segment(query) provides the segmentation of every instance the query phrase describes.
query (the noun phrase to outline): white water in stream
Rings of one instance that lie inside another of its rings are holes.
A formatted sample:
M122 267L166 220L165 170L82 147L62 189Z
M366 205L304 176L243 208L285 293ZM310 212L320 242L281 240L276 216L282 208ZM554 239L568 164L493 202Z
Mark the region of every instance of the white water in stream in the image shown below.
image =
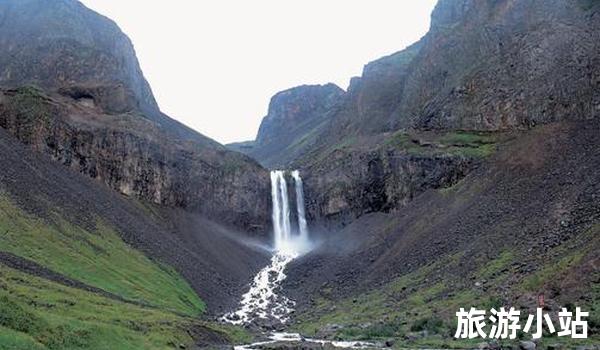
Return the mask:
M234 350L252 350L264 345L280 342L303 342L314 343L323 345L330 344L334 347L348 349L367 349L382 348L382 345L370 342L360 341L335 341L307 338L303 338L299 333L273 333L268 336L269 340L258 342L252 344L235 346Z
M298 171L290 172L295 184L296 209L298 221L297 230L292 228L290 217L290 206L285 171L271 171L272 218L274 239L274 254L269 265L264 268L255 276L248 292L242 296L239 309L222 317L224 321L235 324L248 324L258 319L270 320L270 319L285 323L293 310L295 302L284 296L278 294L282 282L286 277L284 271L287 265L298 256L308 251L311 247L305 213L305 206L302 180Z

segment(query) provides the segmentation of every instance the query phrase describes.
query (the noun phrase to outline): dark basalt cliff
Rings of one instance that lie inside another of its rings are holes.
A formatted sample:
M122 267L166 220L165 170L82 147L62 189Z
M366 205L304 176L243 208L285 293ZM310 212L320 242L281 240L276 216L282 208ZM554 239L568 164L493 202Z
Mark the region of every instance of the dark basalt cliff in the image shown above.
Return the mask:
M97 14L74 0L43 1L39 0L12 1L0 1L0 84L0 125L38 151L125 194L167 206L180 207L211 216L214 220L231 224L250 231L267 232L269 203L269 186L268 173L250 158L231 151L162 114L141 71L131 42L112 21Z
M0 2L0 44L3 49L0 55L0 82L5 86L19 86L30 84L53 90L64 88L79 95L91 97L109 111L122 112L138 108L153 116L158 113L158 107L148 84L144 78L135 55L133 45L114 22L90 10L76 0L57 0L51 1L33 0L7 1Z
M566 1L562 0L542 1L447 1L440 1L433 14L431 30L423 41L423 47L415 58L411 73L405 83L405 93L396 110L390 115L391 125L433 128L454 128L488 130L525 127L537 124L565 120L595 118L600 115L600 59L597 54L600 49L600 15L597 1Z
M430 31L419 41L401 51L367 64L361 77L354 78L349 87L320 117L327 122L310 134L311 141L299 148L282 142L272 146L294 156L283 162L288 168L299 168L309 177L306 182L309 215L314 220L330 217L357 217L366 212L396 209L426 189L451 186L478 166L484 158L493 152L500 140L540 124L596 118L600 117L600 7L597 1L578 0L524 1L503 0L499 1L440 0L433 13ZM287 137L302 140L308 134L295 134ZM248 152L260 161L264 161L263 154ZM274 135L260 135L263 140Z
M346 108L336 115L332 134L339 135L339 128L344 127L347 131L376 132L410 128L435 129L499 130L528 127L540 123L598 117L600 113L600 59L597 54L600 48L600 25L597 1L518 1L506 0L500 1L440 0L433 13L430 31L417 43L402 51L366 65L362 77L354 80L350 87Z
M357 217L374 212L387 212L399 208L427 189L449 187L461 179L475 166L476 160L468 157L445 155L426 155L408 154L392 149L367 152L337 152L329 157L327 161L317 167L311 167L303 172L308 218L319 221L326 221L326 224L342 225L350 223Z
M268 115L263 119L255 142L246 142L229 145L229 147L247 154L257 159L265 166L273 168L279 167L283 168L299 156L306 150L320 141L316 138L327 125L340 98L345 91L333 84L324 85L304 85L280 92L271 99L268 110Z

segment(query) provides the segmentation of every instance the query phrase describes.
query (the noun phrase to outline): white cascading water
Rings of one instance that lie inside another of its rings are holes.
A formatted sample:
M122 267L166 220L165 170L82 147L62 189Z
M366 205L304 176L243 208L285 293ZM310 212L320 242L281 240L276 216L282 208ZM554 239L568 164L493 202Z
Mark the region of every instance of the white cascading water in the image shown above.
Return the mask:
M292 239L287 185L285 178L285 173L282 171L271 171L271 177L273 212L272 217L274 232L274 243L276 252L285 252L291 250L292 246L289 246Z
M223 318L224 321L235 324L248 324L257 319L273 319L285 323L293 309L295 302L284 296L276 294L282 282L286 277L284 271L286 266L297 257L310 249L308 229L305 214L305 209L302 180L298 171L290 172L295 183L298 224L298 232L293 233L290 218L290 209L287 184L284 171L278 170L271 172L272 219L274 235L274 254L269 265L264 268L255 276L248 292L242 296L240 307L237 311L226 314Z
M299 232L300 236L299 237L302 242L308 243L308 231L306 218L305 213L305 208L303 188L303 184L298 170L296 170L291 173L295 183L296 198L298 221Z

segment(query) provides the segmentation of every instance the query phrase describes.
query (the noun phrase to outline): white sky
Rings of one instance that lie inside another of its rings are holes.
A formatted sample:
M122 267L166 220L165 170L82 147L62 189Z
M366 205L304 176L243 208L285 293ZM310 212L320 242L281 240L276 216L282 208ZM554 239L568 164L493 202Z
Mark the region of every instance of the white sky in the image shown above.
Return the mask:
M221 143L254 139L261 120L266 114L270 97L279 91L302 84L319 84L334 82L345 90L351 77L360 75L365 63L400 50L417 40L426 33L435 0L195 0L147 1L121 0L81 0L85 5L114 20L133 41L143 71L150 84L163 112Z

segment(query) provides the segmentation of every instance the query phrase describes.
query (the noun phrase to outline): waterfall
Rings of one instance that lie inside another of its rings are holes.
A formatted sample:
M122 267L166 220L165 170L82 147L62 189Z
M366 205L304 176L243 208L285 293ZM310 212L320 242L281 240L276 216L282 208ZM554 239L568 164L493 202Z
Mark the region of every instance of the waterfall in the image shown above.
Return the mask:
M288 251L292 248L290 242L292 238L291 230L290 215L287 184L284 171L278 171L271 171L271 181L272 211L272 218L274 234L274 247L277 252L281 252Z
M280 236L275 238L280 238L276 243L276 250L280 251L284 251L290 248L288 244L292 236L291 233L290 214L289 205L287 185L285 178L285 173L282 171L275 171L278 180L277 184L279 188L279 194L280 198L279 205L282 207L276 211L280 213L281 229Z
M295 183L296 199L298 223L300 238L303 241L308 241L308 231L305 212L305 208L303 188L303 184L298 170L296 170L291 173Z
M309 245L308 229L306 219L303 186L299 171L295 170L290 173L295 183L296 205L298 224L298 232L292 232L290 217L290 207L288 189L284 171L277 170L271 172L272 216L274 236L274 247L276 252L285 253L301 253L307 250Z
M280 171L273 171L270 173L271 181L272 213L272 220L274 235L275 250L279 250L283 248L283 244L287 239L288 233L284 227L284 216L286 215L283 210L282 204L283 200L283 191L285 191L286 203L287 201L287 187L283 173ZM289 210L288 212L288 222L289 220Z
M310 248L309 234L306 220L302 178L298 171L292 171L291 175L295 184L296 206L298 221L298 231L293 233L290 217L290 206L285 171L277 170L270 172L272 205L272 217L274 244L274 254L269 265L262 269L255 277L248 292L242 296L240 307L237 311L231 312L222 317L223 321L235 324L247 324L259 319L270 319L285 323L293 309L295 302L277 293L280 288L281 283L286 277L284 271L287 264L303 253L307 252Z

